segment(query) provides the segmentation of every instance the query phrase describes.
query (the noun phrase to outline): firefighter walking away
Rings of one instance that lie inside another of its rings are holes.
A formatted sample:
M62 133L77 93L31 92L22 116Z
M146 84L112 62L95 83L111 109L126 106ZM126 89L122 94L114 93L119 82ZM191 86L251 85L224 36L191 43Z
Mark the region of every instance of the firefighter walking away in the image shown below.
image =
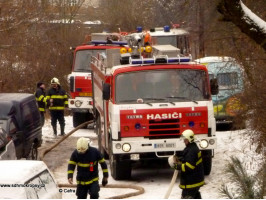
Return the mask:
M168 160L169 161L169 165L173 168L181 171L180 184L179 186L182 190L182 194L181 198L184 199L201 199L201 195L199 191L200 187L204 185L204 173L201 152L195 142L194 132L191 130L187 129L182 133L182 137L186 146L182 153L183 154L181 159L180 160L175 156L170 156Z
M99 151L95 148L90 146L90 139L82 137L77 140L77 148L73 152L70 158L68 165L68 182L73 185L73 174L77 165L77 174L76 178L77 186L76 194L78 199L87 199L87 194L89 193L91 199L98 199L99 197L100 186L99 185L99 180L98 163L100 164L103 172L102 186L106 186L108 182L108 170L107 165L103 157Z
M48 92L46 97L47 99L50 112L51 116L51 124L53 128L54 135L56 138L57 134L57 119L60 125L61 134L62 136L65 135L64 131L65 127L65 123L64 112L65 107L68 107L68 98L66 92L61 88L59 80L57 78L53 78L51 81L51 87Z

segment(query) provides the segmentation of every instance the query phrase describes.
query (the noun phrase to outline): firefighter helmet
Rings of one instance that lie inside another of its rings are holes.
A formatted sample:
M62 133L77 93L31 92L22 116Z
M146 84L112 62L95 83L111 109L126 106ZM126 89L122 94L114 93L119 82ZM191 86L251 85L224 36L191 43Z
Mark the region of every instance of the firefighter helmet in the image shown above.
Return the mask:
M51 81L51 84L56 84L60 85L60 83L58 79L59 78L54 77Z
M192 130L188 129L184 131L183 130L182 137L183 137L189 141L189 143L190 143L194 142L195 138L194 137L194 132Z
M79 153L83 153L88 150L90 142L90 140L91 139L82 137L78 139L77 144L77 150Z

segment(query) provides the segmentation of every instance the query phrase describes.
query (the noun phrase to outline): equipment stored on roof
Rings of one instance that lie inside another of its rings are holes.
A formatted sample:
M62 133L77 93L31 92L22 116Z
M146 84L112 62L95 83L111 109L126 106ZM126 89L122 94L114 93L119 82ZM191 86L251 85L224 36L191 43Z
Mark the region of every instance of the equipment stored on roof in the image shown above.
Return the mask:
M129 45L129 49L119 51L115 49L107 49L104 54L99 54L92 58L91 71L92 69L93 102L96 119L96 132L98 136L98 143L99 149L104 155L110 159L111 174L115 180L130 178L132 169L131 164L134 162L149 159L167 159L167 157L174 154L178 154L186 147L180 137L183 131L189 129L193 130L198 144L202 151L205 174L209 174L211 170L212 157L216 144L215 130L216 131L208 72L206 66L193 63L189 55L185 57L179 53L179 48L167 46L162 47L145 44L145 35L141 33L137 36L136 34L126 36Z

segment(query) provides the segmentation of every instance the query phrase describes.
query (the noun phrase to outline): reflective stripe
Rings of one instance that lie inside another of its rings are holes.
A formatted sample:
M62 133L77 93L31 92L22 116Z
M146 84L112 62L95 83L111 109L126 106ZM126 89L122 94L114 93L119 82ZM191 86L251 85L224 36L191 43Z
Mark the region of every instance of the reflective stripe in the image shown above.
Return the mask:
M191 165L191 164L187 162L185 163L189 168L194 169L195 169L195 166Z
M68 101L66 101L63 103L68 105Z
M181 167L182 171L185 172L185 164L182 164Z
M36 97L37 101L42 101L42 100L44 97L44 95L42 95L38 98L37 99Z
M104 158L100 160L97 162L101 163L105 162L105 159Z
M198 156L199 159L201 156L201 151L199 151Z
M49 107L50 110L64 110L64 107Z
M202 181L202 182L190 185L181 185L180 183L179 187L182 189L185 189L198 187L204 185L204 181Z
M89 167L90 165L91 164L78 163L77 165L80 167Z
M45 111L45 109L43 108L39 108L39 111Z
M196 165L198 165L202 162L202 158L201 158L197 161Z
M68 174L73 174L75 172L71 170L70 171L69 169Z
M99 179L99 177L93 179L89 181L84 182L86 181L77 181L77 184L86 185L93 183L94 181L98 181Z
M64 98L67 98L66 94L65 96L62 96L62 95L53 95L50 98L52 98L52 99L64 99ZM66 97L65 96L66 96Z
M108 169L103 169L104 174L105 173L108 172Z
M72 164L76 165L76 162L72 161L69 161L68 164Z

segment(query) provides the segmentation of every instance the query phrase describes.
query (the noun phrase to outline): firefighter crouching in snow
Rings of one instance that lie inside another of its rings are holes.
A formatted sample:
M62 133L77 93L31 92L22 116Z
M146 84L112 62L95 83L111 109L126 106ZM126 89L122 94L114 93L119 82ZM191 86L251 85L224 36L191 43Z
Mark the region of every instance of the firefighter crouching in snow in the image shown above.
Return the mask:
M68 165L68 180L70 184L73 184L73 173L77 164L77 177L76 175L77 189L76 194L78 199L87 199L88 191L90 195L90 199L99 199L99 193L100 189L99 185L98 164L98 162L101 166L103 173L102 185L105 186L108 182L108 172L107 165L103 157L99 151L96 148L89 146L90 140L82 137L78 139L77 144L77 149L73 151L70 159Z
M182 190L182 194L181 198L184 199L201 199L201 195L199 191L200 187L204 185L204 173L202 160L201 153L197 145L194 141L195 140L193 131L188 129L189 130L185 130L182 134L183 139L184 137L184 142L186 146L183 152L182 158L180 160L175 156L170 156L168 160L169 161L169 165L173 168L181 171L180 181L180 185L179 186Z
M61 131L61 135L62 135L66 134L64 132L65 124L64 111L65 107L68 107L68 98L66 92L61 87L58 79L57 78L53 78L51 81L51 87L47 93L47 96L46 96L50 112L51 116L51 124L53 128L55 138L57 135L57 119L59 122Z
M38 104L39 111L41 116L41 121L43 127L45 120L45 118L44 113L45 115L45 109L47 104L46 99L45 88L45 84L42 82L38 82L37 84L37 88L35 93L35 97Z

